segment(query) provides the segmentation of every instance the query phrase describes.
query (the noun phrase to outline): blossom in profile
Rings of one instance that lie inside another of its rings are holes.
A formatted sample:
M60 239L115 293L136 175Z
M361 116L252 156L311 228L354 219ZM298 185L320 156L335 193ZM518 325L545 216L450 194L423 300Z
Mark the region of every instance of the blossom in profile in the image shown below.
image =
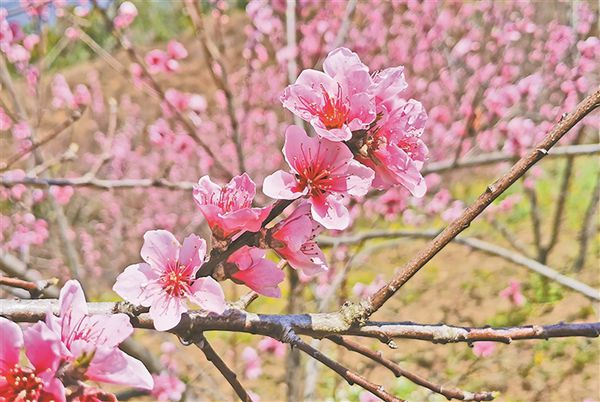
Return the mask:
M132 386L144 389L152 389L153 385L152 377L142 362L126 354L118 348L119 344L129 337L134 331L127 315L122 313L109 315L89 315L86 300L79 282L71 280L66 282L60 293L59 300L59 317L53 315L51 311L47 312L45 323L49 329L55 333L60 341L60 352L62 360L73 364L76 373L83 369L84 378L94 381L108 383Z
M496 348L496 344L495 342L487 341L478 341L480 342L475 342L472 349L474 354L478 357L487 357L491 356L494 352Z
M179 323L182 314L188 311L187 304L188 300L209 312L222 313L225 309L224 293L219 283L210 277L195 278L196 273L203 263L206 252L206 241L195 235L191 235L185 238L182 246L171 233L165 230L153 230L145 233L141 256L145 262L128 266L117 278L113 290L127 301L133 304L150 308L150 315L154 321L154 325L157 330L164 331L174 327Z
M311 208L308 203L304 203L297 207L291 215L276 226L272 232L272 237L280 242L284 246L273 248L282 258L286 259L292 268L301 270L304 274L310 277L325 271L328 269L325 257L315 240L316 236L322 231L323 227L312 218L311 213Z
M372 83L368 68L360 60L357 54L345 48L338 48L329 53L323 64L323 72L310 69L302 71L295 83L286 88L281 98L282 105L304 120L309 122L320 137L333 141L346 141L352 137L352 131L366 129L376 119L375 106L372 97L367 93Z
M252 203L256 193L255 183L245 173L235 177L226 185L222 187L212 182L208 176L203 176L193 190L194 199L216 238L221 239L226 239L242 231L258 232L263 222L269 214L272 207L258 208L253 208Z
M372 186L379 189L387 189L393 186L400 185L407 189L416 197L422 197L425 193L427 188L425 180L420 173L427 155L428 150L421 138L427 116L422 104L414 100L396 99L388 102L388 106L381 105L380 117L374 126L365 132L360 145L357 160L376 171Z
M278 285L283 281L285 276L282 270L278 268L274 262L265 258L265 250L260 249L247 246L243 246L229 257L227 261L237 266L238 271L231 275L232 279L236 280L243 283L250 288L260 294L271 297L281 297L281 291Z
M0 401L4 402L15 401L65 401L65 390L63 385L56 376L56 372L59 368L61 361L61 342L58 336L49 329L45 324L40 322L27 329L24 334L17 324L3 317L0 317ZM32 367L20 363L20 351L23 347Z
M302 128L292 125L286 131L286 137L283 152L292 172L278 171L265 178L263 185L263 192L271 198L292 200L302 197L306 197L311 205L311 212L313 219L322 224L325 228L341 230L347 228L350 223L350 215L343 201L346 196L361 196L366 194L371 184L374 174L372 170L353 159L352 153L345 144L324 139L309 137Z
M521 306L525 304L526 300L521 291L521 284L518 280L511 279L508 287L504 289L500 292L500 296L508 300L512 303L517 306Z

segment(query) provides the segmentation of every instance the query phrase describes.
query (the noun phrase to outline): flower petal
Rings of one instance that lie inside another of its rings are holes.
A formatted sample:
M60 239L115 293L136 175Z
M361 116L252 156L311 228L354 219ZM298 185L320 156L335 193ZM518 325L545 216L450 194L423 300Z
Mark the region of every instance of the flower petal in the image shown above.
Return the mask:
M177 263L179 255L180 244L174 236L169 232L165 230L154 230L144 233L144 243L141 250L141 258L145 261L153 268L159 271L163 271L168 265Z
M145 286L149 281L157 279L158 275L151 268L147 263L139 263L128 266L117 278L113 288L114 291L125 300L135 305L143 305L145 300L147 300L147 295L144 295L145 290Z
M185 301L185 299L171 296L167 294L163 294L161 297L154 301L151 307L149 313L154 322L155 329L162 331L166 331L176 326L181 321L181 315L187 311L187 307Z
M206 241L193 233L184 239L179 256L179 263L183 265L190 266L197 269L201 266L204 261L204 258L206 254Z
M210 277L196 279L191 287L191 294L188 298L193 302L205 310L219 314L224 312L226 307L223 289L217 281Z
M25 350L27 357L35 368L37 372L49 370L53 373L58 369L61 359L61 349L60 345L61 341L58 334L55 333L42 322L38 322L24 332Z
M86 377L94 381L130 386L149 390L153 388L154 383L151 375L142 362L126 354L119 349L100 347L95 350L94 358L86 372Z
M12 367L19 362L19 357L20 349L24 343L22 331L17 324L3 317L0 317L0 372L4 372Z
M298 182L293 174L279 170L265 178L263 184L263 193L269 197L275 199L281 199L292 200L301 197L305 192L298 191L297 186Z

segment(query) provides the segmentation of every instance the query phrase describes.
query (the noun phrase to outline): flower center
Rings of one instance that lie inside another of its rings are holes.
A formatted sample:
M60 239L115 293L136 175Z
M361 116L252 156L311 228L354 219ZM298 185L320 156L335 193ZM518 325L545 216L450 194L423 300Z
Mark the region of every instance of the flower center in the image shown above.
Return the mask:
M5 383L0 386L0 394L8 401L34 402L38 400L42 391L43 384L41 379L37 377L33 370L15 365L15 366L3 374Z
M182 297L190 291L191 281L190 273L187 266L179 265L177 267L166 270L162 275L159 280L165 292L174 297Z
M323 97L323 105L320 106L313 102L309 102L300 96L300 101L306 111L313 115L318 116L321 122L326 129L341 128L346 123L350 110L344 99L341 86L338 83L338 88L336 96L332 97L325 89L321 83L321 90Z
M241 209L251 207L252 199L249 193L240 189L234 188L227 188L227 187L220 190L219 194L213 193L210 198L209 203L219 207L223 213L227 213Z

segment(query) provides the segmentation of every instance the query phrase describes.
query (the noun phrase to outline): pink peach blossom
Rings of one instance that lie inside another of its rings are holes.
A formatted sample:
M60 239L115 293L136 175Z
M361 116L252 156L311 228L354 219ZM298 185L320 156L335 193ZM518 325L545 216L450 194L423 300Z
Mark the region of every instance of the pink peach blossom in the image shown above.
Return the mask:
M496 348L496 344L495 342L487 341L474 342L472 350L475 355L479 357L487 357L491 356L494 352Z
M261 208L252 208L252 204L256 191L256 186L246 173L236 176L226 185L222 187L212 182L208 176L203 176L193 190L194 199L203 214L215 237L222 239L228 238L244 230L254 232L258 231L270 212L272 206Z
M278 268L274 262L264 258L266 252L260 249L243 246L229 257L227 261L237 266L238 271L231 275L233 279L240 281L253 290L263 295L271 297L281 297L281 291L278 285L283 281L285 276L282 270Z
M262 373L262 361L255 349L248 346L243 349L241 357L244 364L244 373L245 377L251 380L259 377Z
M60 355L61 343L59 337L39 321L23 333L17 324L0 316L0 402L24 401L28 400L37 401L48 400L65 401L65 390L63 385L55 376L61 362ZM33 368L20 365L20 349L25 345L25 352Z
M508 287L500 292L500 296L508 300L517 306L521 306L525 304L526 300L521 291L521 284L518 280L511 279Z
M318 223L312 219L310 206L307 202L297 207L289 217L277 225L273 230L273 238L283 243L283 247L275 248L275 250L282 258L286 259L292 268L299 269L307 276L313 276L325 271L328 269L325 257L315 240L316 236L322 231L323 227Z
M188 55L188 53L186 49L183 44L175 40L170 40L167 46L167 54L172 58L177 60L186 58Z
M261 352L272 353L276 356L280 358L284 357L286 352L287 348L286 344L279 341L273 338L269 337L265 337L265 338L261 340L258 344L258 348Z
M186 386L178 377L167 372L163 372L159 374L153 374L154 383L154 387L151 392L151 396L155 398L159 401L179 401L181 398L185 390Z
M311 206L312 217L326 228L342 230L350 225L350 216L343 202L343 198L348 195L361 196L366 194L373 179L373 171L354 160L352 153L345 144L317 138L310 138L302 128L292 125L286 131L286 138L283 152L292 172L278 171L265 178L263 185L263 192L271 198L292 200L301 197L307 197Z
M113 21L114 25L117 29L123 29L129 26L134 20L138 14L137 8L131 1L126 1L120 4L117 15Z
M427 116L421 104L414 100L405 101L401 99L395 99L389 102L387 106L381 105L381 117L374 126L366 133L363 141L365 145L364 150L357 156L357 160L376 171L373 186L380 189L386 189L392 186L401 185L407 189L416 197L422 197L426 191L426 183L420 172L428 151L421 137Z
M60 205L64 205L68 204L70 200L74 193L74 188L71 186L51 186L49 190L50 194L54 197L55 201Z
M152 378L142 362L126 354L119 349L118 345L130 336L133 332L133 328L126 314L99 315L89 315L86 301L80 283L74 280L70 280L65 283L59 295L59 317L53 315L51 311L47 312L45 323L61 340L61 355L62 359L72 363L85 355L92 356L91 360L85 371L85 378L95 381L115 384L126 385L147 389L151 389L153 385Z
M372 98L367 92L372 82L368 69L360 60L357 54L345 48L338 48L329 53L323 64L323 72L309 69L302 71L295 83L286 88L281 98L283 106L304 120L310 122L319 136L332 141L346 141L352 137L352 131L368 128L375 118L375 105Z
M145 263L134 264L127 267L124 272L119 275L113 288L116 293L132 304L150 307L150 315L154 321L155 328L160 331L165 331L174 327L179 323L182 314L188 311L186 301L189 300L209 312L222 313L225 309L224 293L218 282L209 277L195 279L196 273L204 261L206 250L206 241L195 235L191 235L185 238L182 246L171 233L165 230L153 230L145 233L141 256Z

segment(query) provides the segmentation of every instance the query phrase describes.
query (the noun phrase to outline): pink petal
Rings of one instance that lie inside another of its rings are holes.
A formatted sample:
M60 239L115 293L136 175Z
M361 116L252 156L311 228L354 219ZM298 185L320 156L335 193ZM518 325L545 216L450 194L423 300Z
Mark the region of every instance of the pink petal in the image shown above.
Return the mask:
M217 281L210 277L196 279L190 289L191 291L190 300L205 310L219 314L224 312L226 307L223 289Z
M119 344L132 335L134 330L129 318L126 314L118 313L120 314L106 315L97 315L89 316L89 319L86 321L86 325L98 332L98 337L94 342L99 345L116 348Z
M180 251L179 258L179 263L184 265L189 266L196 268L200 267L203 263L206 252L206 241L195 234L192 234L184 239L183 244Z
M114 384L126 385L138 388L151 390L154 385L152 377L142 362L126 354L118 349L101 347L96 349L93 360L85 374L90 380Z
M68 280L60 291L59 301L61 320L64 320L68 314L68 319L70 323L75 324L79 322L88 312L85 296L79 282L75 280ZM73 329L68 324L67 332L71 332Z
M182 314L188 311L184 298L172 297L164 293L161 297L154 301L150 309L149 313L154 322L155 329L162 331L166 331L175 327L180 322Z
M19 357L20 349L24 344L22 331L17 324L3 317L0 317L0 372L5 372L19 362Z
M360 76L354 76L353 85L360 90L366 90L369 86L370 82L368 70L368 67L361 62L357 54L346 48L337 48L329 53L323 63L323 69L325 73L334 78L339 82L345 81L345 77L353 73L358 72L364 73ZM355 93L349 93L346 95L352 95Z
M283 280L285 276L282 270L278 269L274 262L262 258L258 261L254 261L253 266L245 270L240 270L231 276L245 283L250 288L263 295L271 297L281 297L281 291L278 286Z
M356 196L364 196L369 190L375 174L373 170L363 165L355 160L351 160L348 165L347 174L348 174L347 183L347 190L348 194Z
M165 230L153 230L145 233L144 236L144 243L141 250L141 258L145 261L153 268L159 271L163 271L168 265L177 263L179 255L180 244L174 236L169 232Z
M346 141L352 138L352 132L348 126L344 124L342 128L338 128L328 129L324 126L319 117L314 117L316 118L311 119L311 125L319 136L319 137L335 142Z
M356 130L368 128L370 124L374 121L376 116L375 105L370 96L365 93L354 94L350 99L350 112L348 118L349 124L349 130L355 131Z
M297 180L293 174L279 170L265 178L263 184L263 193L269 197L275 199L283 199L292 200L300 197L306 193L297 191Z
M58 334L54 332L43 323L39 322L26 330L24 334L24 339L26 347L26 354L29 360L38 372L48 370L54 373L58 369L61 358L61 350L60 345L61 341Z
M139 263L128 266L117 278L113 288L114 291L125 300L135 305L144 305L149 306L148 301L148 296L145 291L145 285L152 280L156 280L158 276L155 271L151 268L149 264L143 263Z
M340 199L333 195L329 195L325 197L311 197L310 199L312 206L311 210L313 219L321 224L327 229L340 230L346 229L350 223L350 216L348 211Z

